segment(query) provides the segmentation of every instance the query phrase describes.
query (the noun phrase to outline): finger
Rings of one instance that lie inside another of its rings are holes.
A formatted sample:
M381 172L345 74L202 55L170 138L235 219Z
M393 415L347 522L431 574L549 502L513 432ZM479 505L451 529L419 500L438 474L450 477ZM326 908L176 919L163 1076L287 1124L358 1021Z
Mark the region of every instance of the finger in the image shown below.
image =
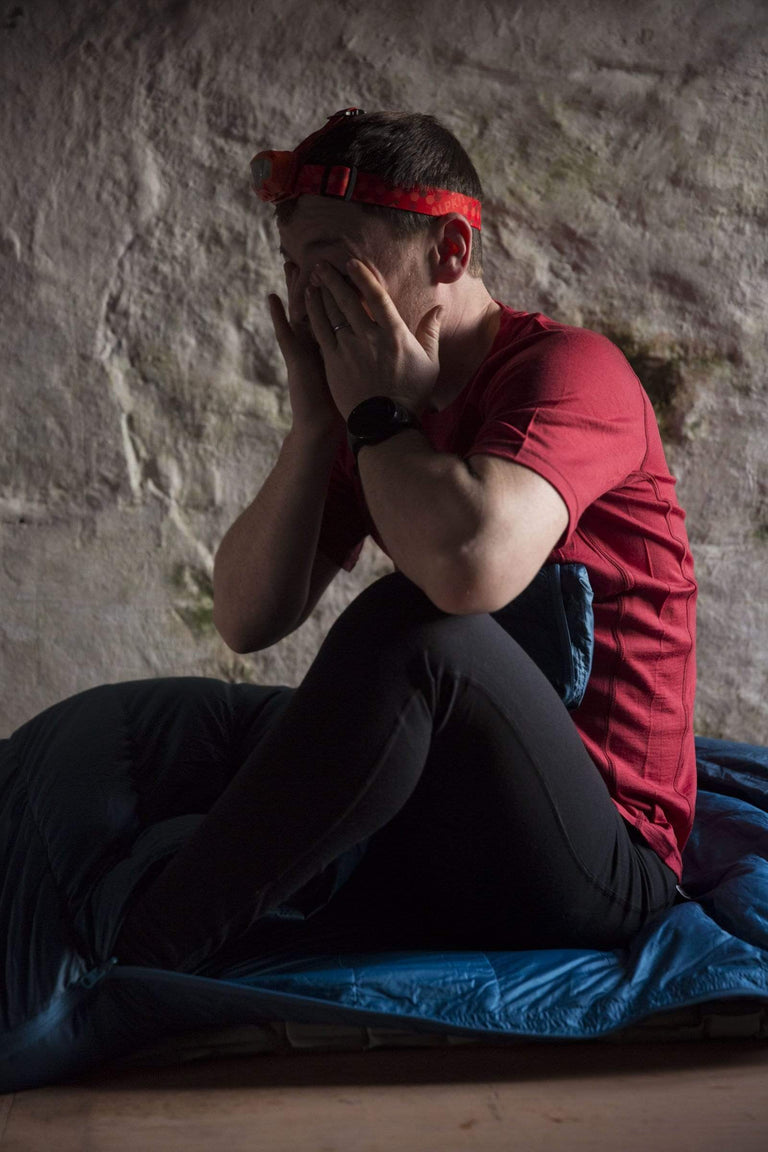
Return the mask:
M324 354L335 348L335 337L325 310L319 288L309 285L306 290L306 300L308 313L314 334Z
M321 284L318 289L321 296L325 312L332 330L340 324L347 324L349 323L329 288Z
M288 307L285 311L291 325L295 322L296 294L294 290L296 279L299 273L298 268L291 262L286 262L283 269L286 287L286 297L288 301Z
M328 308L329 299L324 295L328 317L335 323L347 320L357 335L363 336L375 323L364 307L359 292L350 279L344 276L329 262L323 261L316 267L323 287L329 292L333 303L340 313L337 319L333 321L334 311Z
M277 342L286 364L290 363L288 359L314 351L321 360L315 339L308 322L302 322L299 326L291 324L281 299L277 294L270 294L268 298L270 313Z
M417 340L432 361L439 362L439 342L441 325L445 310L443 306L435 306L426 313L419 323L414 334Z
M268 294L268 301L270 314L276 338L279 346L284 356L290 339L291 332L281 298L275 294Z
M352 259L346 264L354 284L360 289L363 299L368 306L375 322L383 326L399 327L404 325L402 318L383 284L370 268L357 259Z
M346 319L342 310L335 297L334 286L328 284L319 264L314 266L309 285L315 289L321 298L326 317L332 330Z

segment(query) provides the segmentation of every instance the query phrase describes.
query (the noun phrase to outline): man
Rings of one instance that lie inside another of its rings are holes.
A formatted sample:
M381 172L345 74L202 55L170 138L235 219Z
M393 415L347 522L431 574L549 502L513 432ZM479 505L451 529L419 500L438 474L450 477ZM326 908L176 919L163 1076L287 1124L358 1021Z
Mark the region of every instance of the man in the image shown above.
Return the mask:
M684 523L649 400L620 351L604 337L496 302L481 281L481 183L463 148L433 117L346 109L290 153L262 152L252 164L258 195L276 205L288 294L288 314L277 296L270 297L271 320L287 367L293 425L259 494L222 539L214 569L214 622L225 641L239 653L267 648L302 624L340 568L351 570L369 533L398 569L364 590L335 622L300 687L284 690L284 708L196 832L134 909L129 938L138 960L194 970L358 846L366 856L325 910L389 920L395 946L421 939L452 947L619 947L673 903L694 810L695 579ZM495 615L527 589L544 564L584 564L594 592L594 654L589 682L573 710ZM200 912L198 878L207 876L208 908Z

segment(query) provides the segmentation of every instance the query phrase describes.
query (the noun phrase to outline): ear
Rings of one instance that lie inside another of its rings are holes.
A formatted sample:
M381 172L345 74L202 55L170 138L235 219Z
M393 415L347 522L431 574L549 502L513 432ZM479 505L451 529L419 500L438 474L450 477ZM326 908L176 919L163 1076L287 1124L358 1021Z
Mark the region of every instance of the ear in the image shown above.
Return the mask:
M438 282L451 283L458 281L465 273L471 256L472 238L472 228L464 216L457 214L449 214L439 218L437 231L435 236L434 259L434 272Z

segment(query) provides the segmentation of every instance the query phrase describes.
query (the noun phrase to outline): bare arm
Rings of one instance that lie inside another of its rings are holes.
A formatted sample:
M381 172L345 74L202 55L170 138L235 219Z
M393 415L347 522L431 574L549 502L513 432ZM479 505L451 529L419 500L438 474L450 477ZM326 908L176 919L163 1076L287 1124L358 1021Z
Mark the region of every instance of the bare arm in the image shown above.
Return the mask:
M329 392L320 351L297 307L298 269L288 261L285 266L290 318L277 294L268 296L274 332L286 364L293 425L282 444L277 460L257 496L230 527L220 543L214 562L214 625L227 644L237 652L259 651L277 642L303 623L339 568L316 550L332 464L346 428Z
M445 612L459 614L493 612L515 598L531 581L569 525L569 510L558 490L535 471L509 460L478 452L466 461L454 454L434 450L424 430L408 428L380 442L362 446L358 456L359 472L367 507L396 566ZM360 259L349 261L350 284L330 262L320 261L315 270L319 287L307 292L308 314L322 351L330 392L345 419L358 403L378 394L392 397L418 415L426 408L439 373L439 338L444 306L430 307L412 333L397 310L381 274ZM346 319L341 337L332 323L339 313Z
M445 612L459 614L497 611L526 588L564 533L570 520L567 506L557 490L536 472L506 459L483 454L472 455L466 461L454 455L435 451L420 431L408 429L381 443L362 447L358 456L361 481L370 512L395 564Z
M220 543L214 562L214 624L225 642L236 652L258 651L272 645L301 624L339 568L322 556L316 560L317 546L329 476L338 443L338 435L293 429L284 439L276 463L257 496L230 527Z

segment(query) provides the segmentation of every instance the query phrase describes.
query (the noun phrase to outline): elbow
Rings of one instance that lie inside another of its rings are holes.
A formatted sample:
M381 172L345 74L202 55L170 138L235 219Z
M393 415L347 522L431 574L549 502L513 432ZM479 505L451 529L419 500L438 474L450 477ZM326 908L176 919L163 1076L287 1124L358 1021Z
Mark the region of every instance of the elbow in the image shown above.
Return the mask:
M213 624L224 643L234 652L240 655L250 654L264 650L279 642L291 629L277 629L273 628L269 631L262 630L257 632L253 630L247 633L222 623L214 604L213 619Z
M237 634L237 630L232 621L232 612L229 613L230 620L223 610L223 606L229 599L221 585L221 580L217 572L217 563L218 557L214 557L213 586L212 623L222 641L235 653L242 654L245 650L240 641L241 637Z
M225 636L220 629L216 628L221 638L230 650L235 653L241 655L245 655L255 653L268 648L278 641L281 637L266 640L259 638L247 637Z
M540 566L534 563L509 563L509 554L495 557L486 548L467 546L456 550L441 563L435 564L432 569L433 576L424 590L435 606L451 615L460 616L498 612L528 587Z
M475 554L458 552L451 562L438 567L439 577L428 593L434 604L444 612L455 615L466 615L498 612L520 594L529 582L521 573L498 570Z
M212 618L212 622L220 637L230 650L238 654L245 654L258 650L258 646L251 643L249 638L245 637L228 623L221 618L221 611L217 612L215 597Z
M458 615L466 615L499 612L514 596L503 598L490 596L485 589L461 583L440 590L437 594L430 597L437 607L447 614Z
M229 631L225 626L223 627L221 623L217 618L215 610L213 616L213 624L220 637L230 650L238 654L244 654L248 651L248 647L242 644L239 638Z

